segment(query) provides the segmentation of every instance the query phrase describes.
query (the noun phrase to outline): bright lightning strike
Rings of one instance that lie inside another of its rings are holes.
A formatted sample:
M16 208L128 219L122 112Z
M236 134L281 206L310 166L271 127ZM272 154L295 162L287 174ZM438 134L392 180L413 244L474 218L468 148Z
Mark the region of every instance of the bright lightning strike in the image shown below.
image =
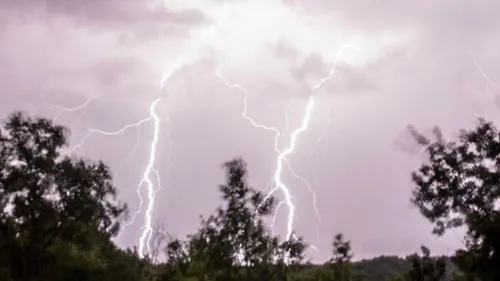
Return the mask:
M127 226L134 222L135 218L141 211L144 201L141 192L141 188L145 185L147 192L147 205L144 214L144 224L143 231L139 240L139 253L143 258L145 247L150 252L149 243L153 233L152 226L152 213L155 201L155 195L160 185L158 173L155 168L156 154L159 137L161 121L156 111L157 104L161 101L161 97L157 97L149 106L149 116L134 123L128 124L117 130L113 131L107 131L91 128L89 129L87 134L83 136L78 144L71 148L70 153L83 146L88 138L95 134L110 136L116 136L121 135L130 129L137 128L146 123L151 122L153 123L153 132L152 139L150 143L150 148L148 162L143 174L141 181L137 188L137 192L139 200L139 207L137 211L133 216L131 222L128 223ZM63 111L69 111L73 112L85 108L93 98L90 98L81 106L73 108L66 108L55 106L57 108ZM154 174L156 178L156 184L152 178L152 174ZM155 188L157 184L158 188Z
M295 149L300 134L307 130L312 114L315 103L315 98L311 95L308 100L304 113L301 126L292 132L290 136L290 145L284 150L279 154L276 160L277 164L273 179L274 179L275 188L271 190L268 194L270 197L278 188L282 191L285 197L285 201L289 211L288 215L287 228L286 240L290 240L293 233L293 228L295 213L295 206L292 201L292 197L290 191L283 181L282 178L284 163L287 159L286 157L293 153Z
M71 148L70 153L72 153L76 150L84 146L87 139L92 136L92 135L97 134L108 136L116 136L120 135L124 133L130 129L139 127L145 123L149 122L153 119L152 116L150 116L146 118L134 123L128 124L117 130L113 131L106 131L98 129L92 128L88 128L88 133L81 138L80 142Z
M282 191L285 197L284 202L280 203L279 207L281 207L282 203L286 204L289 210L288 215L287 230L286 239L289 240L292 236L295 213L295 206L292 201L292 196L288 188L282 180L282 177L284 165L287 156L294 152L298 138L299 138L300 134L307 130L309 122L311 118L315 102L314 96L310 95L303 117L301 126L293 131L290 136L290 145L284 150L280 152L279 145L279 140L281 133L277 128L263 125L258 123L252 118L248 116L248 100L247 102L248 92L241 85L235 84L230 84L220 73L220 68L216 74L224 83L228 88L240 90L244 95L244 107L241 116L247 120L256 128L258 128L273 132L275 136L274 147L275 151L279 154L276 160L277 164L277 167L274 173L273 181L275 187L267 194L266 199L274 193L278 189Z
M131 221L126 226L134 222L135 218L141 211L144 201L140 191L144 185L147 190L147 204L144 216L144 228L139 240L139 253L143 258L144 254L144 249L146 246L148 253L150 250L149 243L153 233L152 226L152 213L155 201L154 197L160 186L160 179L158 171L155 168L156 154L159 137L161 121L156 111L157 104L161 101L161 97L157 97L149 106L149 116L134 123L128 124L119 129L112 131L106 131L93 128L89 128L88 132L81 138L79 143L72 147L69 151L70 154L84 145L88 138L95 134L107 136L118 136L133 128L138 128L144 124L149 122L153 122L153 135L150 144L150 151L147 165L145 169L141 180L136 190L139 200L139 206ZM59 110L58 118L62 112L75 112L87 108L96 97L90 97L81 105L72 108L55 105L50 105ZM155 174L156 182L152 178L152 174Z
M289 170L295 177L305 183L309 191L313 194L314 206L316 214L319 220L319 213L316 203L316 198L309 183L292 169L287 158L294 153L299 142L301 135L307 131L315 109L316 97L312 94L334 75L333 67L329 74L311 87L311 92L303 111L300 124L290 133L288 146L284 148L279 148L279 142L282 136L281 130L277 128L260 124L248 115L248 93L245 88L237 84L231 84L221 74L222 67L216 70L216 75L223 81L227 88L240 90L243 94L243 108L241 116L256 128L271 132L274 136L274 149L277 155L275 160L276 168L273 174L273 188L266 196L270 196L278 190L284 194L284 200L280 202L276 212L283 206L288 207L288 214L286 240L292 239L295 219L295 208L292 195L290 190L283 180L283 174L285 169ZM149 153L146 166L136 190L139 200L139 207L128 225L132 224L142 210L145 201L141 192L145 187L147 196L146 205L144 212L144 222L142 227L138 245L139 254L142 258L151 251L150 243L153 235L152 214L155 203L155 195L161 187L159 174L155 167L157 149L159 138L161 121L157 111L157 105L162 100L161 95L150 103L148 116L141 120L124 126L120 129L113 131L107 131L91 128L78 144L73 147L70 152L82 147L88 138L96 134L107 136L118 136L133 128L137 129L147 123L153 125L153 130L149 145ZM166 71L160 83L160 90L164 89L166 82L172 74L186 63L185 59L194 60L199 54L189 53L179 59L170 70ZM68 108L57 106L53 106L61 112L65 111L72 112L86 108L96 97L91 97L83 105L73 108ZM209 35L220 26L227 16L228 4L225 0L224 5L224 11L218 22L204 35ZM354 46L346 45L339 51L337 59L340 57L345 48ZM206 40L205 36L201 36L202 40Z
M289 146L282 150L279 147L279 140L281 136L281 132L277 128L260 124L248 115L248 93L245 88L238 84L232 84L225 78L221 75L221 66L217 69L216 74L222 81L228 89L237 89L243 93L243 100L244 104L241 116L248 121L256 128L273 132L275 136L274 143L274 148L277 153L276 164L276 168L273 175L274 188L267 194L266 198L268 198L278 190L282 192L284 196L284 200L280 202L276 211L277 212L284 203L288 208L288 215L286 231L286 240L290 240L293 236L293 230L295 219L295 207L290 190L284 182L282 178L284 168L288 161L287 157L294 153L301 134L307 131L314 109L316 101L315 97L313 93L322 87L328 80L332 78L335 72L335 66L342 55L346 48L357 48L350 44L346 44L340 49L334 62L334 66L327 75L321 79L311 87L311 93L309 97L302 116L300 125L289 135ZM304 178L300 176L288 167L294 176L304 181L310 189L309 183ZM315 212L319 214L316 205L314 201ZM273 224L276 218L276 214L274 215Z
M151 103L149 112L154 124L153 138L151 143L150 150L149 160L146 168L143 175L144 182L146 183L148 198L148 202L147 207L145 212L145 216L144 229L140 237L139 242L139 248L138 250L140 255L143 255L144 251L144 247L146 243L146 245L148 254L150 251L150 240L152 236L153 232L152 225L152 213L155 201L155 194L154 183L150 175L156 171L154 167L156 159L156 153L159 136L160 128L160 120L155 110L158 103L161 99L161 96ZM159 178L158 174L156 173L157 177Z
M143 123L152 121L154 126L152 139L150 143L150 148L148 162L136 191L139 199L139 207L132 217L131 221L125 226L128 226L132 224L141 211L144 202L141 192L141 187L146 186L147 194L147 204L146 209L144 212L144 221L141 234L139 239L138 252L141 258L151 252L151 240L153 236L152 215L156 200L155 196L161 187L159 172L155 168L158 140L159 140L160 126L161 121L156 111L157 104L161 101L161 97L159 97L150 104L148 118L139 121L139 122L125 126L120 132L120 133L130 128L139 126ZM164 89L168 80L172 75L172 74L186 63L182 55L174 67L166 70L160 82L160 90ZM224 3L224 12L221 20L202 37L203 38L213 32L213 29L218 27L225 18L227 11L227 2ZM106 132L93 130L82 140L82 146L85 138L96 132L101 134L110 135ZM155 175L156 181L152 180L152 174ZM189 57L189 59L193 59L193 57ZM155 190L155 182L157 187Z
M140 199L140 207L141 207L143 203L142 197L139 188L145 183L147 188L148 202L145 212L144 218L144 222L141 235L139 239L139 245L138 250L140 258L144 257L144 249L146 246L146 253L151 253L150 245L153 234L152 219L152 214L156 199L155 197L156 193L161 187L159 172L155 168L156 154L160 128L160 119L156 112L156 105L161 99L160 97L151 103L150 110L150 117L148 118L154 120L154 127L153 138L151 142L149 160L138 188L137 193ZM160 88L162 91L165 87L166 83L173 73L186 63L181 59L175 66L173 69L165 71L160 83ZM226 16L228 6L225 0L223 16L214 27L209 30L209 32L203 35L202 39L211 34L215 28L219 27L222 23ZM155 173L158 188L154 190L154 183L151 177L151 173ZM140 212L140 208L137 211Z

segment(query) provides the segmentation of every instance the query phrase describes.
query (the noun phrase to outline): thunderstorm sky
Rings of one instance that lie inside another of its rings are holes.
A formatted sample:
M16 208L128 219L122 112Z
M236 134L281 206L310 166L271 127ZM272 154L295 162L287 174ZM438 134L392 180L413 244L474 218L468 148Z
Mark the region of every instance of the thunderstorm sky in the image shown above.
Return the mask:
M369 257L382 254L407 254L415 252L422 243L439 253L448 254L461 243L455 234L438 239L430 234L431 227L409 203L411 188L410 173L422 161L404 128L410 123L425 131L438 124L451 137L458 128L473 126L474 118L482 116L494 121L500 118L497 96L500 92L500 34L499 1L445 0L441 1L357 0L227 0L186 0L160 1L120 0L93 1L29 0L0 0L0 107L1 119L16 110L53 118L71 129L72 153L91 159L103 159L111 168L122 199L128 203L133 214L139 206L136 189L148 164L155 121L149 120L151 103L160 96L155 112L160 121L154 168L161 180L161 189L157 190L152 222L163 226L166 231L181 237L196 230L200 214L208 215L220 203L217 185L225 181L221 163L241 156L249 165L249 182L263 191L271 189L277 154L274 148L274 133L253 126L241 113L246 113L257 122L280 130L279 148L284 150L290 143L290 133L300 125L310 94L314 94L315 103L307 130L300 135L294 152L286 157L292 170L284 168L283 179L292 194L296 209L294 229L320 250L308 252L313 259L322 260L329 256L331 237L341 231L351 240L357 257ZM117 237L117 244L126 247L137 245L144 220L143 212ZM288 210L282 205L273 226L275 233L286 236ZM334 75L313 93L310 89L321 79L328 76L333 67ZM228 86L238 84L248 92L246 112L243 91ZM117 132L124 128L128 129L118 136L104 135L96 131ZM154 188L158 188L156 174L152 173ZM278 191L274 194L283 200L283 194ZM161 80L166 77L164 87L160 89Z

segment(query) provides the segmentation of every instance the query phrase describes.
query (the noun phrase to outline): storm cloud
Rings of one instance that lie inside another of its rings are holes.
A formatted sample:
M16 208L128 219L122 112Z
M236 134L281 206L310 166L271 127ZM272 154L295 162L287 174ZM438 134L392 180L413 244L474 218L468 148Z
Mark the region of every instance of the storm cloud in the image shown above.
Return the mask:
M230 82L244 87L248 91L247 113L259 123L280 128L283 134L278 145L282 148L289 144L288 135L300 122L311 87L334 68L333 76L316 93L317 103L308 130L301 135L295 153L288 157L290 165L315 190L320 217L316 217L312 195L304 182L287 170L284 175L297 207L295 229L320 250L309 254L320 261L329 255L330 240L336 232L343 232L351 240L358 258L384 254L406 254L415 252L422 243L437 253L449 253L461 243L454 233L439 239L430 234L431 227L408 202L411 190L410 172L418 167L422 157L412 147L410 134L405 130L410 123L423 132L439 124L447 136L452 136L460 128L472 126L479 115L495 122L500 116L495 102L499 93L500 70L498 1L398 1L394 0L228 1L227 12L222 1L64 1L60 0L28 1L2 0L0 4L0 111L4 118L15 109L53 118L72 129L71 143L78 144L88 133L90 128L113 131L148 117L150 104L159 94L163 97L157 111L162 121L156 163L162 186L154 212L155 221L161 221L167 231L179 236L194 231L199 223L198 215L210 213L220 203L216 186L224 181L221 162L240 156L249 163L249 181L257 187L267 191L276 165L273 134L254 127L241 116L244 106L243 93L237 89L228 89L217 75L216 70ZM112 168L121 198L129 203L133 213L139 206L136 190L148 159L152 124L147 122L118 136L91 135L75 153L84 157L104 160ZM122 247L137 244L142 219L140 215L117 240ZM273 230L284 234L286 210L282 207ZM161 91L159 85L166 72L172 74ZM354 46L339 57L339 51L347 44Z

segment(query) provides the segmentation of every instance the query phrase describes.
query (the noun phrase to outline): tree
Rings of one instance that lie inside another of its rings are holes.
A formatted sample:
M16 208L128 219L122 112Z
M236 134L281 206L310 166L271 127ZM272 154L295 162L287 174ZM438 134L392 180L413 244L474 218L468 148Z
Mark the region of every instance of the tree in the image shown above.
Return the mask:
M330 263L332 270L333 276L333 280L340 281L348 281L352 280L351 264L351 260L353 256L351 249L350 241L345 241L343 234L339 233L340 234L335 235L334 239L332 243L332 260L331 258Z
M84 280L89 274L104 270L104 264L95 245L102 245L118 232L120 219L126 210L126 205L115 201L116 189L112 184L110 171L103 163L72 159L61 152L67 145L67 131L64 127L53 124L50 120L42 118L33 119L20 113L13 113L0 129L0 264L6 265L9 277L15 280Z
M407 275L409 281L444 281L447 276L446 265L446 260L442 257L436 260L430 256L430 250L424 246L421 246L421 250L423 255L424 256L420 257L416 254L410 257L412 265L411 269Z
M499 202L500 196L500 134L493 124L480 119L477 127L471 130L462 130L457 141L446 142L439 130L435 130L435 138L431 140L413 132L420 144L425 145L429 156L428 162L423 164L412 176L415 187L411 200L413 204L417 206L422 214L434 224L434 233L441 235L450 229L463 226L467 229L464 242L466 249L457 253L457 262L461 269L480 277L482 281L495 280L500 280L500 218Z
M340 263L344 264L350 262L353 256L351 249L350 241L345 241L342 233L338 233L340 234L335 235L334 239L332 243L332 256L331 262L336 263Z
M272 214L275 207L275 201L273 197L266 197L260 192L248 186L246 182L246 164L241 158L223 164L227 175L227 183L219 187L224 204L218 208L215 213L206 219L202 219L201 226L198 232L188 237L186 243L175 239L167 245L170 267L180 271L186 276L195 276L197 280L222 280L226 281L235 280L285 280L288 271L302 260L305 247L302 239L298 238L288 241L280 242L278 237L272 236L264 223L263 218ZM176 275L170 273L170 277Z

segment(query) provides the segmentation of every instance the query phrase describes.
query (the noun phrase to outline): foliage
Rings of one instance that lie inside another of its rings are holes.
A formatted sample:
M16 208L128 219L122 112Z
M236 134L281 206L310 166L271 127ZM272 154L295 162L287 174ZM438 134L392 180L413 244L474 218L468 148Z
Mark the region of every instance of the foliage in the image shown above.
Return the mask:
M287 241L273 235L264 221L275 212L276 198L266 196L247 184L247 168L244 160L238 159L225 163L226 182L218 188L223 202L210 216L201 218L199 230L183 239L172 238L161 231L154 232L151 257L139 258L136 250L118 248L111 240L118 232L120 223L127 210L125 205L116 201L117 189L113 186L110 171L103 163L71 158L65 155L68 131L44 118L29 118L20 113L12 114L0 129L0 280L12 281L65 280L140 281L334 281L439 281L500 280L498 273L500 233L499 228L500 216L497 204L499 195L500 136L493 124L482 121L476 129L462 132L457 142L446 142L438 130L433 141L413 131L418 141L426 147L430 157L413 176L415 187L411 200L434 225L434 232L439 235L451 228L462 226L467 228L465 249L458 251L454 257L432 257L428 248L422 246L422 255L415 254L404 258L384 256L368 260L354 261L351 243L340 233L333 237L330 260L320 265L307 262L305 255L307 244L295 234ZM162 251L166 255L166 261L159 260Z
M403 258L395 256L381 256L375 258L366 260L362 260L358 262L354 262L352 266L353 270L353 275L362 280L386 280L393 279L407 272L411 269L411 264L408 258Z
M352 275L351 266L351 260L353 256L351 250L351 246L349 241L344 240L343 234L339 233L340 234L335 235L334 239L332 243L333 248L332 253L333 257L329 260L332 275L331 280L345 281L349 281L353 279Z
M173 240L168 244L167 249L170 258L168 263L168 277L181 274L186 277L195 277L199 280L271 280L276 277L284 278L294 265L302 262L305 246L300 237L289 241L280 242L278 238L271 235L264 223L263 218L272 214L275 206L275 200L271 197L266 197L260 192L248 186L245 181L246 173L246 164L240 158L224 164L227 174L227 182L219 187L224 205L218 208L214 214L207 219L202 219L202 227L186 241ZM192 266L185 266L188 262Z
M444 280L447 272L446 267L446 262L445 258L438 258L437 260L433 259L430 255L430 250L422 245L421 250L423 254L423 257L419 257L415 255L411 257L412 268L407 275L409 281L437 281Z
M419 135L420 143L426 145L429 159L413 176L413 180L416 186L411 200L420 210L422 214L434 224L434 233L442 235L449 229L464 226L467 231L465 238L465 250L457 252L456 261L465 272L480 277L482 281L495 280L500 280L500 218L499 202L500 196L500 134L493 124L480 119L478 126L471 130L462 130L457 141L446 142L438 130L435 130L436 139L432 140Z
M67 132L63 127L55 125L49 120L41 118L34 120L16 112L5 123L0 132L0 206L2 211L0 215L0 261L7 269L6 275L15 280L34 280L40 278L49 278L53 280L64 280L76 275L80 276L76 280L103 270L100 252L96 246L110 239L119 230L119 219L126 209L124 204L112 202L117 190L111 183L111 176L107 167L101 162L96 163L82 160L74 160L62 155L61 150L67 143Z

